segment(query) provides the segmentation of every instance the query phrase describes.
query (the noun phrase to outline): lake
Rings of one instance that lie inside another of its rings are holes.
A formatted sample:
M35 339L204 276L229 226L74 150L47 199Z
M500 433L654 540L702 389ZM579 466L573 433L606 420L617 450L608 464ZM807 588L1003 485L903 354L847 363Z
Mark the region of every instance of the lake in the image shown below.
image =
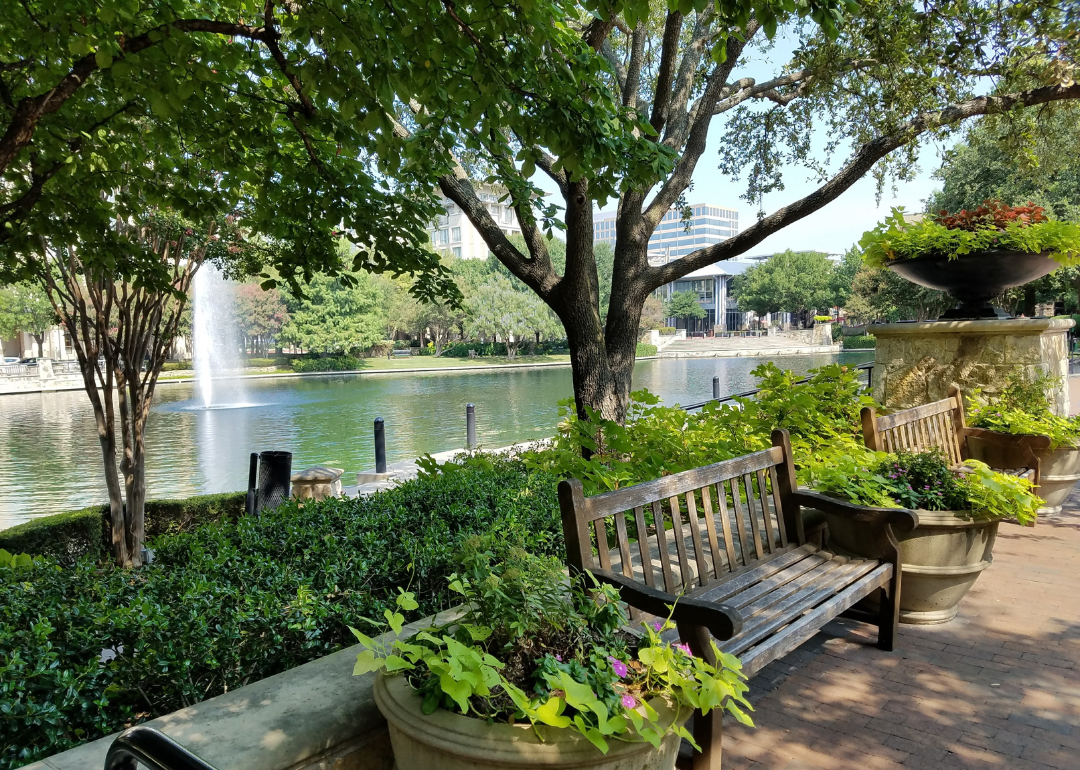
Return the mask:
M465 404L476 404L478 442L487 449L552 435L558 416L557 402L573 395L570 367L531 369L349 375L215 382L215 391L227 390L223 400L241 407L201 410L191 383L160 384L146 432L148 497L171 498L245 489L249 452L274 449L294 452L293 467L299 469L320 463L346 469L346 485L354 472L374 466L372 427L376 416L385 419L387 455L390 462L462 447L465 441ZM0 530L34 517L76 509L107 500L93 412L84 392L70 392L0 396ZM754 388L751 372L765 358L651 359L636 364L634 388L648 388L669 405L698 402L711 397L712 377L719 376L722 395ZM837 356L778 356L775 363L798 373L837 360ZM852 365L873 359L873 352L839 354L840 361Z

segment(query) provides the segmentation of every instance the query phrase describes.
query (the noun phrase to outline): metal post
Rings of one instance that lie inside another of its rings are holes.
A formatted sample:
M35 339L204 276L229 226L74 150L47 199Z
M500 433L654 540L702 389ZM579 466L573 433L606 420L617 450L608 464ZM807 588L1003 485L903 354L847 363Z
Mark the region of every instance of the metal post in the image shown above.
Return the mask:
M249 475L247 489L247 494L245 504L245 511L247 515L255 515L257 478L258 474L258 453L252 452L249 459Z
M718 376L714 376L712 382L712 396L713 400L718 400L720 397L720 382Z
M386 473L385 434L383 417L375 418L374 425L374 434L376 465L376 472L381 474Z
M475 407L473 403L468 403L466 407L467 439L466 449L473 450L476 446L476 426Z

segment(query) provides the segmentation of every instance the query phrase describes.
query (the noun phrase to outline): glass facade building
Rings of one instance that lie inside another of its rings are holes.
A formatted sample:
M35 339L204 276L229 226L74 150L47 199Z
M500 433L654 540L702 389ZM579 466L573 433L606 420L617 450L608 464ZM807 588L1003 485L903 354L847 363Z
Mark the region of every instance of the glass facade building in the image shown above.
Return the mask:
M649 240L648 250L650 257L666 257L672 259L685 256L703 247L721 242L739 233L738 212L732 209L704 203L689 205L690 219L683 219L683 210L673 209L666 214ZM594 243L605 242L615 245L616 212L594 213Z

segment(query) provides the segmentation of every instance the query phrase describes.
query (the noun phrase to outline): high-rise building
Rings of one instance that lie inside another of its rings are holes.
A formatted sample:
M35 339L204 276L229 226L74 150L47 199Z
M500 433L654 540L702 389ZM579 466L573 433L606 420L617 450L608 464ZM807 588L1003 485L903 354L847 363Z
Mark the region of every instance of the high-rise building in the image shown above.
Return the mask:
M648 249L650 258L663 257L673 259L687 255L705 246L722 242L738 233L738 214L736 210L705 203L697 203L690 206L691 216L689 220L683 220L683 210L674 208L665 215L649 240ZM594 214L594 243L605 242L615 244L616 211Z
M427 229L433 246L440 253L450 253L457 257L467 259L483 259L488 256L489 248L479 232L459 207L450 199L442 199L445 212ZM499 199L506 194L506 190L487 185L475 185L476 193L488 210L490 215L506 235L521 234L521 229L513 209L509 204L509 199L500 203Z

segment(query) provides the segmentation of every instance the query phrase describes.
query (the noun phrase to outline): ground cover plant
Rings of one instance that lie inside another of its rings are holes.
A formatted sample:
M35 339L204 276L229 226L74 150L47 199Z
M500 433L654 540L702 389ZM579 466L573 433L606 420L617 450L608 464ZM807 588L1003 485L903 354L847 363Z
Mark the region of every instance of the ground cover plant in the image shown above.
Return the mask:
M776 427L789 430L797 464L823 452L862 445L859 417L861 408L875 403L865 392L856 370L835 363L813 370L806 382L768 361L753 370L760 392L755 396L721 403L711 402L697 412L659 405L659 398L644 390L634 392L625 425L605 418L587 408L588 420L579 420L572 402L563 402L558 433L549 446L523 455L530 466L556 475L581 479L589 496L739 456L771 446L771 433Z
M973 426L1016 435L1047 435L1051 440L1051 448L1056 449L1069 446L1076 446L1080 440L1080 417L1064 417L1054 414L1049 407L1050 393L1060 385L1060 379L1043 373L1029 380L1020 372L1013 372L999 393L991 395L979 390L972 392L969 423Z
M693 708L723 708L745 724L753 725L743 709L750 708L738 658L712 648L719 664L715 667L694 656L687 645L664 642L660 634L674 625L661 618L644 624L641 638L625 631L628 621L615 589L584 578L568 588L560 559L540 558L490 537L467 541L460 571L449 578L449 585L465 608L463 616L387 644L355 632L365 649L358 656L354 675L377 670L402 675L423 698L423 712L430 714L440 708L493 722L529 721L543 740L554 729L575 729L606 754L613 740L647 741L658 747L665 734L674 733L695 743L683 724ZM387 612L387 629L400 632L405 618L400 612ZM417 606L413 593L403 591L396 600L400 609L409 610ZM654 707L661 701L675 713L661 717Z
M445 585L464 540L493 530L543 556L562 555L554 479L506 458L479 456L370 498L333 500L299 507L293 502L257 517L223 521L151 541L158 559L134 573L89 556L66 568L48 557L0 571L0 769L13 768L308 662L353 643L349 627L372 630L370 620L394 605L397 587L411 584L419 599L414 618L430 613L455 601Z

